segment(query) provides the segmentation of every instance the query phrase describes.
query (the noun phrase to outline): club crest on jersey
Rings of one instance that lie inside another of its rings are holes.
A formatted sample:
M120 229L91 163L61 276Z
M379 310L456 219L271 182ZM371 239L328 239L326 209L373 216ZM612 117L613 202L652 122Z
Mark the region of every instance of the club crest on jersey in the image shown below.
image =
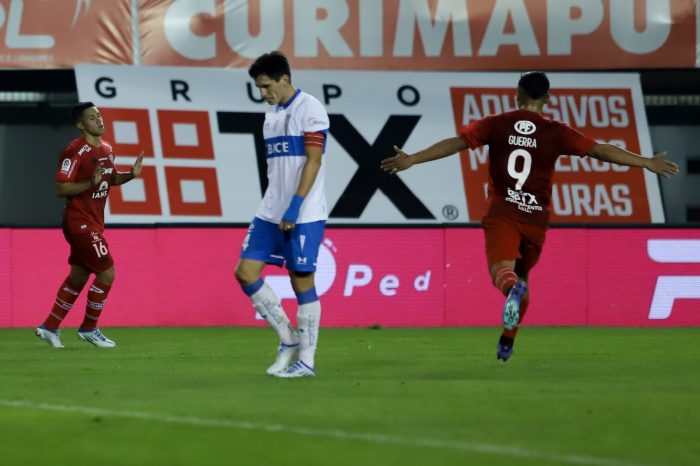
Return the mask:
M523 135L530 135L536 131L536 126L532 122L525 120L520 120L515 123L514 128L517 132Z

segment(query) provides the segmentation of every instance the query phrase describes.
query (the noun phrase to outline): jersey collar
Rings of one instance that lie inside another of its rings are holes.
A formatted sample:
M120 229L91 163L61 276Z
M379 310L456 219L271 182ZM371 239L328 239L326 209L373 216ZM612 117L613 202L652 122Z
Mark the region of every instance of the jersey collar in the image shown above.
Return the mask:
M282 104L278 105L278 110L281 109L287 109L294 101L301 92L301 89L297 89L296 91L290 99L284 104Z

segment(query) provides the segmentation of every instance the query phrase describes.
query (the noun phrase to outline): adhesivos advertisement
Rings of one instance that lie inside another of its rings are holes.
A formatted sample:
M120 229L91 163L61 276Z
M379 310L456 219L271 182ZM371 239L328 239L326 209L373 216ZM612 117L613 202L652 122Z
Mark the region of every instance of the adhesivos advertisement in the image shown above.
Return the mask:
M245 70L79 65L76 70L79 98L97 103L107 123L104 138L113 144L117 164L126 169L143 149L145 155L142 178L111 191L106 218L108 223L250 222L267 186L265 150L262 129L266 107ZM326 107L331 122L325 157L329 223L383 224L390 223L419 224L479 222L483 214L488 148L465 152L391 176L380 171L379 161L394 154L394 144L412 153L453 135L472 120L515 108L515 91L518 73L453 73L326 71L301 70L292 72L293 85L317 97ZM562 157L557 164L552 202L554 223L656 223L664 220L657 177L642 170L613 166L586 158ZM652 154L638 74L578 74L551 73L552 98L545 115L564 121L601 141L612 142L647 155Z
M316 287L322 301L322 326L333 327L371 326L500 326L504 298L491 283L485 259L483 233L479 228L402 229L330 228L319 253ZM549 230L542 258L529 277L531 299L525 325L679 326L700 324L700 229L559 229ZM156 326L266 325L257 318L248 297L241 290L232 274L246 228L111 228L105 233L119 278L112 289L100 323L104 326ZM0 315L0 327L33 327L43 321L54 302L56 289L52 286L36 287L36 270L41 268L43 283L61 283L67 272L68 248L59 229L1 229L0 234L0 299L5 304ZM264 280L274 289L292 320L296 316L297 304L285 269L270 266L265 269ZM77 327L82 319L86 296L83 292L64 324Z

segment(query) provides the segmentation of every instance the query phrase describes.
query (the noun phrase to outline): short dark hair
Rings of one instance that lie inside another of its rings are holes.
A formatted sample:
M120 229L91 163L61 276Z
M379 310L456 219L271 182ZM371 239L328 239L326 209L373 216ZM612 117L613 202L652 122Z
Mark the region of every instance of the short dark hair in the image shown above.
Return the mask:
M73 107L70 113L71 119L75 124L82 118L83 112L87 109L95 106L94 103L87 101L89 102L77 102Z
M262 74L269 76L272 80L279 81L285 73L289 76L291 82L291 72L289 63L287 58L281 51L274 51L272 52L263 54L255 60L248 70L250 76L255 79Z
M544 72L538 71L533 71L522 74L518 83L518 88L528 95L531 99L536 100L543 98L548 94L550 86L549 80Z

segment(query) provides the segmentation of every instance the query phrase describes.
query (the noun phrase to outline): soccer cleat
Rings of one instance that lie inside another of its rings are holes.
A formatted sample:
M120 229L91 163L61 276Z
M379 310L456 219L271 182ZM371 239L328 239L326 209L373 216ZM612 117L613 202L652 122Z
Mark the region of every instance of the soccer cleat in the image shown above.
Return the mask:
M503 308L503 327L507 330L511 330L518 325L520 317L520 304L523 297L527 291L527 285L524 281L519 281L511 288Z
M98 328L88 331L78 331L78 337L80 340L88 342L92 344L97 347L104 348L112 348L116 346L116 343L103 335Z
M46 329L43 324L35 329L35 334L41 339L47 342L51 346L55 348L64 348L64 346L61 342L59 332L58 330L54 331Z
M275 361L266 371L268 375L272 375L284 370L298 357L299 347L298 343L291 345L280 343Z
M314 377L316 374L315 370L300 360L295 363L287 368L286 370L278 372L272 375L281 378L287 378L310 377Z
M513 352L514 343L514 339L509 338L502 336L501 337L497 346L497 359L506 362L511 356Z

